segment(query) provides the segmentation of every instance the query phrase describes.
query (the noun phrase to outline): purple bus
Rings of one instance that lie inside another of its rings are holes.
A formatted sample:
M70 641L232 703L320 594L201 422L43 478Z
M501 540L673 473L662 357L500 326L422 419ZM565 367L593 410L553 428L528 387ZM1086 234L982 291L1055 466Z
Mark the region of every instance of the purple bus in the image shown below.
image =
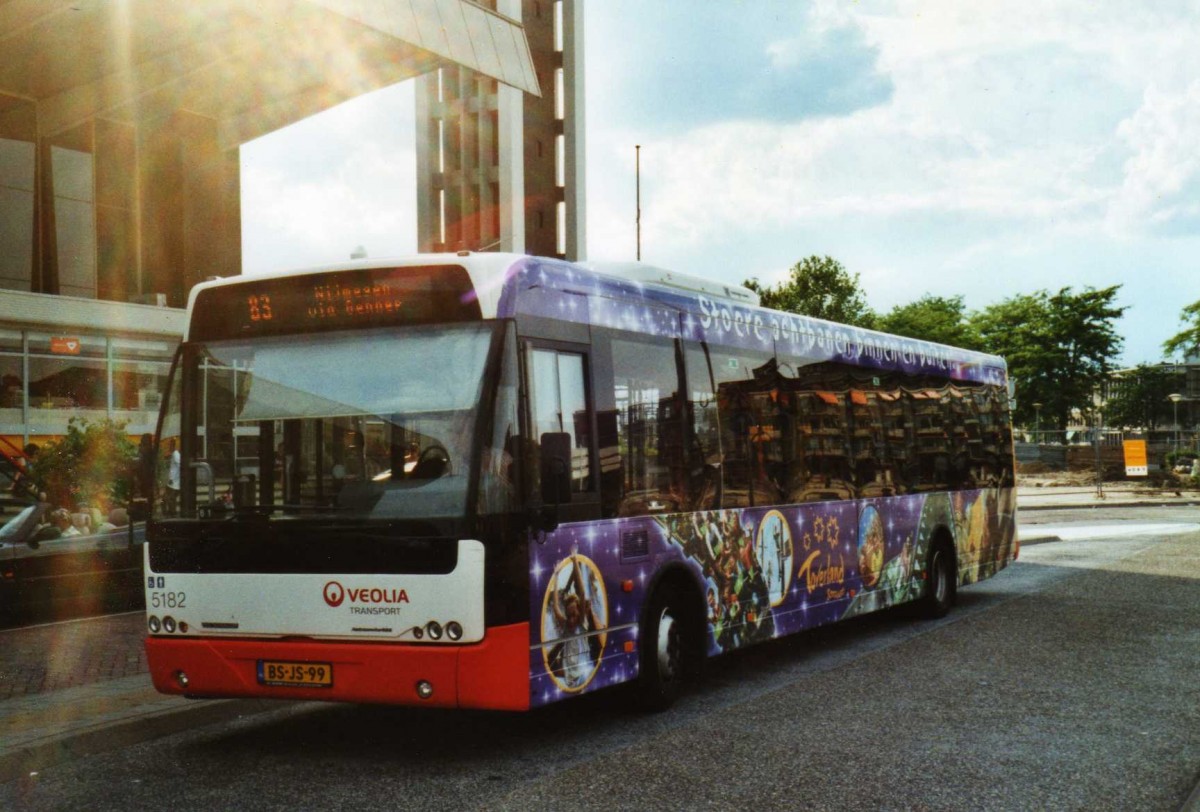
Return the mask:
M196 697L267 697L522 710L627 682L650 708L669 706L705 657L907 602L933 618L951 609L957 588L991 576L1016 557L1013 457L1006 366L998 357L762 309L753 292L640 265L601 267L504 254L438 254L204 283L191 292L188 324L160 420L159 444L178 474L155 502L145 553L148 658L158 690Z

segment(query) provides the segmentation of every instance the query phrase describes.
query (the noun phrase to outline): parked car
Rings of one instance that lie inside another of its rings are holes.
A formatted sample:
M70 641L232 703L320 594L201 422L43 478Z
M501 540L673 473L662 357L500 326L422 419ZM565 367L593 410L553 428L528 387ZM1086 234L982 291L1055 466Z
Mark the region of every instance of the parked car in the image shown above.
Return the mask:
M29 617L47 619L126 608L136 608L142 606L144 523L111 531L61 537L48 522L50 506L39 503L14 503L6 499L2 506L4 523L0 527L0 614L7 620Z

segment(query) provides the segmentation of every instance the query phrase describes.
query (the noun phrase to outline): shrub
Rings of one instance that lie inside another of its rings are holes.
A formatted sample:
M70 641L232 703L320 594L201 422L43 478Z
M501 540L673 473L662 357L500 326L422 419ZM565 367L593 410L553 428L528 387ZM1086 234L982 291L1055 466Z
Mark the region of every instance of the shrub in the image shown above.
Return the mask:
M71 418L65 437L41 447L33 461L32 479L51 504L72 508L85 503L91 506L125 504L131 497L137 448L124 433L125 423L106 419L93 423L86 420Z

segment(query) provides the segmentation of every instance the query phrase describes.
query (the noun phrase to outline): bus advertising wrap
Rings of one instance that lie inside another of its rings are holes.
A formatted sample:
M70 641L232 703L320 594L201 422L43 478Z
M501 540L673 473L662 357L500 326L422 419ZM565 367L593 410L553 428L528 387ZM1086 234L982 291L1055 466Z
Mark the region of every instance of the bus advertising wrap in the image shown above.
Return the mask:
M645 603L652 575L673 561L688 567L705 588L707 653L713 655L912 600L919 595L932 534L937 527L952 527L958 560L958 585L970 584L994 574L1014 557L1014 491L1007 488L925 494L797 506L730 509L562 526L531 547L531 706L547 704L585 691L626 682L638 675L638 609Z

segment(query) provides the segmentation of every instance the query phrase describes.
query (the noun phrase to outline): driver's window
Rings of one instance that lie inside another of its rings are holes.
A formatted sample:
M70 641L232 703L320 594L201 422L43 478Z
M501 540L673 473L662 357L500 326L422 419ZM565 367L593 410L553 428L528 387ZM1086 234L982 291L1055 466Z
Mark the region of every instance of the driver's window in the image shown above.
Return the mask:
M571 491L577 493L592 491L591 424L587 409L586 378L585 360L582 354L546 349L534 349L531 354L531 396L534 437L539 438L548 433L567 433L571 439Z

